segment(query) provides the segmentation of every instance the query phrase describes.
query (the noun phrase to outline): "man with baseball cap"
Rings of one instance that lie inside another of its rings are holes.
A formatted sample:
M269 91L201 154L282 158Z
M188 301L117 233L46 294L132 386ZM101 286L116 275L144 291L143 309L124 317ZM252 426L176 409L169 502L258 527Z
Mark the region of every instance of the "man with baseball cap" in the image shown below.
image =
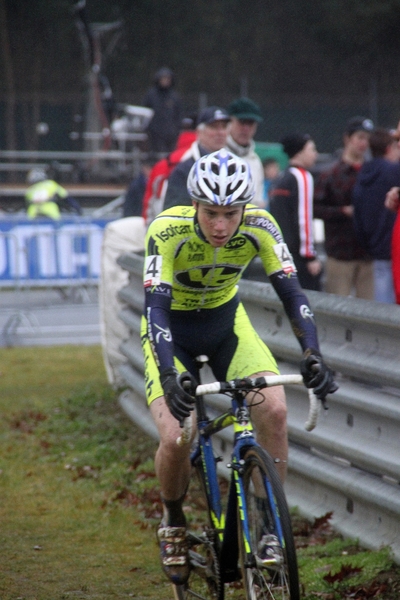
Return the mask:
M364 161L366 153L369 147L369 136L374 127L373 122L369 119L361 116L357 116L352 118L347 122L343 137L343 149L340 159L326 171L321 174L316 184L314 203L314 216L323 220L325 225L325 250L327 255L325 291L345 296L352 295L365 299L373 299L374 289L372 260L357 239L353 222L353 214L352 193L358 173Z
M233 101L228 107L227 111L231 119L228 128L228 134L226 143L226 147L236 155L246 160L250 166L251 171L255 187L255 195L253 203L261 207L265 205L263 196L264 186L264 175L263 166L260 158L255 151L255 144L254 139L258 126L263 120L260 108L257 104L250 99L245 97L241 97Z
M191 206L192 201L187 191L187 177L192 166L200 157L223 148L226 143L227 129L230 118L229 114L224 109L217 106L211 106L202 110L198 116L197 125L197 139L192 145L183 159L175 168L170 175L164 203L164 209L179 205L186 205Z

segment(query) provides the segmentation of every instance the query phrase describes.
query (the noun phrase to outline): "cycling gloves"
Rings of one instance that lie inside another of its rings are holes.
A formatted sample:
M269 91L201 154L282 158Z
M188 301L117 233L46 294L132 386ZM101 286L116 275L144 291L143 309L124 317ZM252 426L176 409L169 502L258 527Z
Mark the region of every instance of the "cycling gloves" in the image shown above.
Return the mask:
M307 388L312 388L316 396L322 401L328 393L333 393L338 389L338 385L334 382L334 373L325 363L319 351L312 349L308 349L304 352L300 367L304 383Z
M197 383L193 376L188 371L180 375L174 366L164 370L160 375L160 379L167 405L172 415L182 424L184 419L190 416L190 412L195 408L195 400L194 395Z

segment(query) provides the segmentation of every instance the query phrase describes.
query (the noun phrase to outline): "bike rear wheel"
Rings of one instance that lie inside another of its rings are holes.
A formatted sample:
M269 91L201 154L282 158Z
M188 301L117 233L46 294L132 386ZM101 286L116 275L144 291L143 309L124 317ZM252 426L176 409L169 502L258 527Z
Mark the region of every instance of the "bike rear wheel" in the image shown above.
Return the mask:
M194 598L202 600L224 600L224 585L221 578L218 556L218 543L217 532L214 528L207 499L205 488L204 475L200 459L194 467L188 494L195 502L196 507L194 523L191 524L188 534L189 553L191 570L188 582L183 585L173 585L174 600L193 600Z
M249 532L249 541L250 549L246 544L246 536L243 523L239 515L240 561L247 600L300 600L297 560L289 513L283 488L272 458L261 447L251 447L245 451L242 477L247 513ZM260 541L264 535L272 535L279 540L281 548L281 560L274 564L268 566L259 559L260 548Z

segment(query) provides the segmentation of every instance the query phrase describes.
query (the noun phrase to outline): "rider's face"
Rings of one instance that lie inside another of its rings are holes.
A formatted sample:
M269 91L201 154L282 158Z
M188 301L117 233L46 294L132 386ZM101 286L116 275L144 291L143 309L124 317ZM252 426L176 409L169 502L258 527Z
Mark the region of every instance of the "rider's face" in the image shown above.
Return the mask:
M243 214L243 206L210 206L200 203L193 203L197 211L197 216L198 222L203 234L210 245L217 248L226 245L238 228L241 222Z

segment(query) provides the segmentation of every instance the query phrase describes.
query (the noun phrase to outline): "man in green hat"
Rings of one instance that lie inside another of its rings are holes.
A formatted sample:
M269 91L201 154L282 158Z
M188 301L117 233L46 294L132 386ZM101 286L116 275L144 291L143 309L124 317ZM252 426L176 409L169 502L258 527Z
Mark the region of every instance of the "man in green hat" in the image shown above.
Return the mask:
M228 107L227 111L231 118L229 125L226 147L233 153L247 161L250 167L255 186L255 194L253 203L264 208L264 200L263 196L264 178L263 166L260 157L256 154L254 138L258 125L263 119L259 106L249 98L243 97L233 101Z

